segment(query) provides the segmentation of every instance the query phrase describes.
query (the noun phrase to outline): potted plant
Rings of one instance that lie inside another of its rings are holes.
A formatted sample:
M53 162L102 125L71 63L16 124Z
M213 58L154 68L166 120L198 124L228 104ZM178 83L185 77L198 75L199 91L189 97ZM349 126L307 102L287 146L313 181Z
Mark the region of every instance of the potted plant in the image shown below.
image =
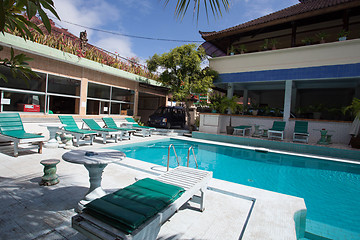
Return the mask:
M320 43L325 43L325 37L326 39L329 35L327 33L323 32L319 32L316 36L318 39L319 37Z
M240 52L240 54L244 54L247 50L244 44L241 44L239 48Z
M324 110L324 108L323 104L318 104L316 105L312 105L308 106L308 111L312 112L313 114L313 118L316 119L320 119L322 111Z
M338 33L339 41L345 41L346 40L349 33L349 31L347 31L344 29L343 29Z
M270 43L272 46L272 50L276 50L276 45L278 42L278 40L276 39L272 39L271 38Z
M232 44L229 50L230 54L230 55L234 55L236 50L234 46Z
M269 40L270 39L264 39L264 43L260 46L262 51L267 51L268 50Z
M227 109L229 109L231 110L231 114L234 114L236 111L238 107L237 100L236 102L237 98L236 96L231 97L233 98L228 98L224 99L224 102L227 107ZM232 116L230 114L229 124L226 128L227 134L228 134L232 135L234 130L231 120Z
M352 103L343 110L344 114L348 111L350 111L355 117L352 125L350 135L351 133L351 139L349 144L354 148L360 148L360 134L359 130L356 126L359 124L360 118L360 99L356 98L353 98Z
M313 44L313 40L314 42L313 38L309 37L307 37L302 40L301 41L303 44L308 45L309 45Z

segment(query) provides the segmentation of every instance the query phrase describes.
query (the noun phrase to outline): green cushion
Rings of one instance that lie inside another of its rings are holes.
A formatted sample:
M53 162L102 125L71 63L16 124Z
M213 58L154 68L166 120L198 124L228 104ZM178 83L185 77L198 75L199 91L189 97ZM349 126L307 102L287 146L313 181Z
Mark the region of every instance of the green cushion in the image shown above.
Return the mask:
M18 130L23 130L24 132L23 124L20 117L19 113L0 113L0 132Z
M3 131L2 134L8 136L20 139L38 138L43 138L43 136L35 134L29 133L24 132L26 131L16 130L14 131Z
M84 213L85 212L114 227L126 233L130 233L136 229L142 224L152 217L158 212L161 211L178 198L180 197L185 190L182 188L168 184L163 183L152 179L146 178L139 181L125 188L95 200L85 205Z
M284 131L286 122L280 121L274 121L272 128L268 130L280 131Z
M39 138L43 138L43 136L35 134L25 132L19 113L0 113L0 130L1 134L11 137L19 139Z
M134 129L128 128L117 127L117 126L114 120L111 118L110 118L105 117L101 119L104 121L104 122L107 128L112 129L124 131L128 131L132 132L136 131Z
M297 133L308 134L308 122L304 121L295 121L295 125L294 132Z
M252 126L242 125L241 126L237 126L233 128L235 129L241 129L252 128Z
M78 129L70 128L66 128L65 130L69 132L83 134L96 134L96 132L94 131L82 129L76 128Z
M62 124L67 124L64 127L65 130L73 133L86 134L90 134L97 133L89 130L79 129L75 121L72 116L58 116Z
M117 130L112 129L108 129L100 127L96 122L95 120L91 119L82 119L89 127L92 130L107 132L117 132Z

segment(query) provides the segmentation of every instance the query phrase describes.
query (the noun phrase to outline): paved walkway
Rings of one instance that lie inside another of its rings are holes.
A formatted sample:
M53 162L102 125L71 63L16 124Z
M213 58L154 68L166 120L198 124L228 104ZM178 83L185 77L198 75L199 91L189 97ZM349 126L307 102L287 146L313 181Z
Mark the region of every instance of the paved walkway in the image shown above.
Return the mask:
M18 158L11 157L12 147L6 146L0 148L0 239L12 240L33 239L69 239L77 239L81 240L86 238L71 228L71 217L76 214L74 209L87 191L89 186L88 173L84 166L70 163L63 161L60 156L69 150L61 149L50 149L44 148L42 155L32 151L20 152ZM303 199L215 179L210 182L208 194L206 198L206 209L204 213L198 212L194 203L185 204L181 209L162 226L158 239L239 239L241 235L244 239L296 239L296 232L294 220L297 214L306 208ZM106 192L111 192L135 182L135 178L149 177L161 174L165 171L164 167L128 158L118 164L109 164L104 171L102 185ZM39 162L45 159L57 159L61 160L57 167L60 183L56 185L47 187L39 185L43 171L43 167ZM117 144L124 144L164 138L163 136L154 136L150 138L134 137L129 141L123 141ZM97 140L93 146L82 146L78 149L92 150L95 148L112 146L116 143L103 144Z

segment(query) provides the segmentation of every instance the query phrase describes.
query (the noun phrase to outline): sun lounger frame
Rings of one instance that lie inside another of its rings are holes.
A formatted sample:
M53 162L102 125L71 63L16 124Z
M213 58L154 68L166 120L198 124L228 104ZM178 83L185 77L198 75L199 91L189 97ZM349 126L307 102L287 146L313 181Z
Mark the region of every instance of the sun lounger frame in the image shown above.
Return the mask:
M204 211L204 200L208 183L212 177L212 172L201 170L183 167L180 166L156 178L156 180L166 183L182 187L186 190L178 199L163 210L150 219L148 220L137 229L130 234L126 234L115 228L106 224L86 213L80 213L72 218L72 227L86 236L90 239L103 240L117 239L136 240L144 239L151 240L155 240L160 230L161 225L166 221L183 205L191 199L200 204L200 211ZM200 196L195 195L200 191Z
M252 128L252 126L244 125L239 126L237 126L242 128L240 128L234 127L234 130L233 135L239 135L243 136L247 135L247 131L249 136L250 135Z
M124 139L122 138L129 139L131 138L129 136L125 136L125 132L120 130L116 130L114 129L110 131L107 131L111 129L107 129L101 130L95 129L89 126L90 125L86 123L87 119L82 119L83 123L84 124L85 124L89 127L91 131L93 131L97 132L97 134L101 136L104 144L106 144L107 140L115 140L115 143L117 143L119 138L121 142ZM109 136L111 137L108 137Z

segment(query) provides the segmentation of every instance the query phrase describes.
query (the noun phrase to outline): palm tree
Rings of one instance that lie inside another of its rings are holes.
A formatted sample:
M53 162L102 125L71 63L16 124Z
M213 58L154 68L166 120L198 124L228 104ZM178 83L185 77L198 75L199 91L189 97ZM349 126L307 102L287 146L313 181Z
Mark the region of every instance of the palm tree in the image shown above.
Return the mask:
M175 10L175 15L182 20L186 13L191 2L192 4L193 2L193 12L194 16L196 13L197 20L198 22L199 14L200 14L201 2L203 1L203 6L205 9L206 15L208 19L209 11L210 9L212 13L215 16L222 16L222 8L227 12L229 9L229 0L182 0L178 0L177 3ZM165 3L165 7L169 2L169 0L163 0Z

